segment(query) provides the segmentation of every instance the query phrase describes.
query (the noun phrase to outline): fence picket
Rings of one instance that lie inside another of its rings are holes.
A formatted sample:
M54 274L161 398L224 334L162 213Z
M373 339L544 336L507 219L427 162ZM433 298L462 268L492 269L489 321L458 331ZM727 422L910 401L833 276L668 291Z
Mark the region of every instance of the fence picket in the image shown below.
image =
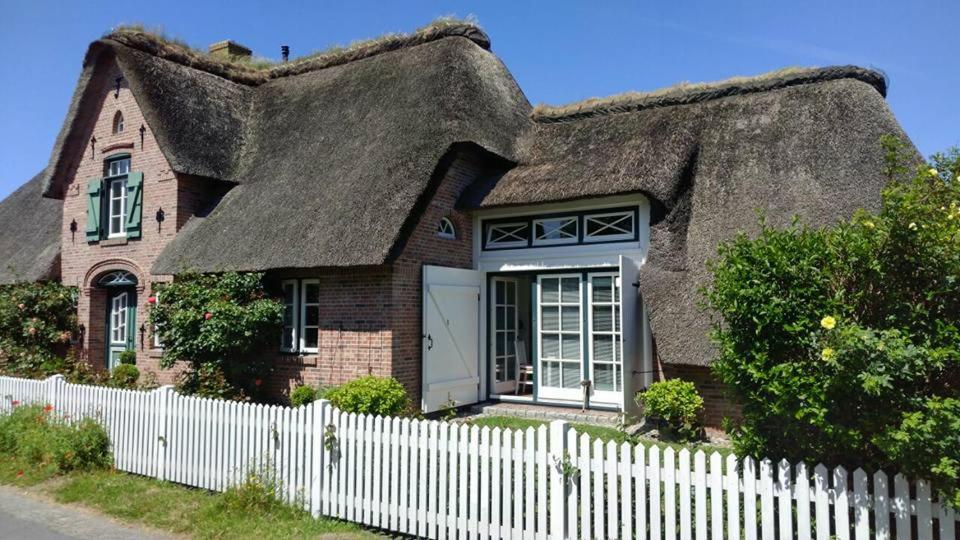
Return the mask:
M839 540L849 540L850 536L849 513L849 505L847 481L847 470L841 466L834 468L833 477L834 505L834 521L835 525L834 534Z
M480 436L480 446L478 455L480 462L480 482L479 486L480 490L479 504L478 531L482 538L487 538L489 531L490 489L490 461L491 457L490 446L490 437L491 431L489 427L485 426L481 429Z
M535 430L529 426L525 432L524 441L525 472L524 476L525 480L525 494L524 539L529 540L534 537L536 504L534 487L535 483L536 458L535 447Z
M896 520L897 540L909 540L911 531L910 516L910 490L908 481L901 473L894 476L894 493L893 506Z
M694 514L695 518L694 529L695 538L698 540L706 540L707 534L707 516L706 493L707 489L706 460L705 455L702 450L698 450L694 455L694 474L693 478L694 494Z
M854 527L856 540L866 540L869 538L870 526L869 521L870 507L868 499L869 497L869 481L866 473L862 468L858 468L853 472L854 504Z
M940 540L955 540L956 532L956 518L955 511L949 507L947 502L942 499L939 501L938 524L939 526Z
M647 489L646 478L646 461L645 456L646 448L642 445L636 445L634 448L634 466L633 464L634 483L636 487L635 524L635 533L637 538L645 538L647 531L646 493Z
M434 523L430 526L435 532L435 538L446 539L447 515L447 498L448 494L447 487L448 479L451 475L448 465L449 455L449 425L445 423L433 423L436 427L434 440L436 445L431 448L431 455L436 457L437 468L435 473L431 475L431 484L435 485L432 479L437 479L439 484L436 493L436 497L431 496L431 505L435 500L437 506L430 512L434 517Z
M579 529L577 508L579 507L579 488L577 475L575 473L570 477L564 479L568 491L566 504L567 520L567 538L575 538L579 536ZM572 428L567 431L566 436L567 438L566 447L571 465L579 471L577 439L577 430Z
M932 503L931 490L929 482L922 480L916 482L916 499L917 535L920 540L932 540L933 534L931 504Z
M654 445L650 449L649 481L650 491L649 501L650 501L649 519L650 525L650 538L661 539L662 522L661 505L661 475L660 450L658 446Z
M548 501L548 489L547 485L548 469L549 465L548 460L548 429L544 426L540 426L537 431L536 461L537 477L537 489L536 493L537 501L536 507L537 523L536 538L541 539L546 539L547 535Z
M775 526L774 517L773 467L769 459L765 459L760 462L760 482L761 528L762 540L774 540Z
M606 534L605 530L606 526L605 520L604 489L605 484L603 476L604 456L604 451L602 442L598 439L593 441L593 447L591 467L593 479L593 502L592 504L594 512L593 521L595 538L606 538Z
M729 455L726 460L726 491L727 513L727 538L740 539L740 498L739 491L740 480L738 474L738 463L735 455Z
M744 505L744 536L746 540L756 540L757 536L757 525L756 498L757 486L755 461L751 457L747 457L743 459L742 470L742 474Z
M620 462L618 466L620 477L620 488L621 508L620 512L621 528L621 538L628 540L632 539L633 517L632 519L633 503L632 471L631 454L632 448L629 443L623 442L620 446ZM571 520L574 524L574 532L576 520Z
M668 447L664 452L664 529L666 540L674 540L676 537L676 476L675 453L672 447Z
M801 462L796 465L795 472L795 480L797 499L796 503L797 523L797 534L798 540L811 540L810 503L811 502L810 493L809 475L805 463Z
M619 521L617 495L618 491L617 464L617 447L615 441L609 441L606 446L606 455L604 463L604 468L607 484L607 513L608 521L607 528L608 538L616 540L619 536Z
M791 478L791 464L785 460L781 460L778 465L777 483L778 495L779 531L780 538L793 538L793 525L792 521L793 507L793 494Z
M710 457L710 492L711 520L710 527L712 540L722 540L723 536L723 483L722 458L718 452L713 452Z
M691 500L690 453L685 447L679 451L679 500L680 540L691 540L692 521L691 516Z
M580 537L585 540L592 538L592 492L590 488L591 484L592 468L592 460L590 450L590 437L586 434L582 434L579 439L579 458L581 507L580 512Z
M501 500L502 458L502 434L500 428L494 428L491 432L491 440L488 447L491 454L489 460L491 465L490 470L490 494L488 498L490 505L489 523L490 522L489 536L495 540L500 538L500 531L497 525L501 519Z

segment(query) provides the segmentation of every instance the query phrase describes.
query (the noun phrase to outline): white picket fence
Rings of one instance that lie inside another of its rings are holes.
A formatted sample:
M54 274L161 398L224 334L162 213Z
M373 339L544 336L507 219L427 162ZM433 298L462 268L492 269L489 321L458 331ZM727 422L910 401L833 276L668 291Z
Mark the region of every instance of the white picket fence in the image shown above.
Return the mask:
M102 422L110 435L117 469L217 491L239 482L250 469L271 470L283 484L283 497L317 515L331 516L391 531L432 538L544 538L759 539L955 539L958 525L953 510L934 501L929 484L879 472L870 475L859 469L850 474L845 470L735 457L592 440L561 421L522 432L432 421L345 414L323 401L299 408L268 406L180 396L170 386L147 392L68 384L59 376L39 382L0 376L0 411L9 410L14 402L50 404L69 418L92 417Z

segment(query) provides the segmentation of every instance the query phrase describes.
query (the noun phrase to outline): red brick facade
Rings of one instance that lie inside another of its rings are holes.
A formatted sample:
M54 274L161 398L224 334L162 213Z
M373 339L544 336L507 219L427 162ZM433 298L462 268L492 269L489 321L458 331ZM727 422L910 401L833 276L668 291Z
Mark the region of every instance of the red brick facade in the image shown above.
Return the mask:
M81 353L94 368L105 367L107 291L95 285L101 275L114 270L125 270L137 276L136 350L141 371L155 373L161 382L172 382L173 373L159 370L158 351L151 349L152 337L148 328L141 334L138 328L147 321L147 299L153 282L164 281L170 278L149 275L150 268L158 254L193 214L207 205L223 189L209 181L178 175L172 171L128 86L122 80L118 91L115 80L122 74L114 62L105 62L97 71L92 87L99 99L96 105L81 112L80 120L88 129L85 148L68 148L74 163L64 188L61 273L63 283L79 287L81 292L78 309L79 321L84 327ZM131 170L143 173L142 231L139 239L118 239L87 243L84 233L87 221L87 185L90 179L103 177L105 158L118 153L130 154ZM118 111L123 115L124 127L121 133L114 134L114 119ZM163 223L159 225L154 217L162 207L165 215ZM76 233L71 232L71 222L78 224Z

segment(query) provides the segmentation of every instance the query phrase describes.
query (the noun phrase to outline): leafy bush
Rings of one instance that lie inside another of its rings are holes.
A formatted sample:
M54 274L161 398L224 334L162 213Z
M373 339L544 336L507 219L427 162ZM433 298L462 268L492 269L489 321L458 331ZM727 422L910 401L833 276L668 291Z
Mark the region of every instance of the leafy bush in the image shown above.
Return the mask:
M84 419L70 424L54 412L51 406L32 405L15 407L12 411L0 415L0 454L19 458L33 465L54 465L59 472L110 467L109 441L106 431L93 419Z
M665 427L671 436L681 440L694 440L700 437L700 416L703 410L704 402L693 383L679 379L670 379L654 383L644 392L638 393L636 398L638 403L643 406L646 414L662 423L661 430Z
M406 390L396 379L373 376L366 376L351 381L341 386L329 390L326 394L326 398L330 400L332 404L344 412L385 416L393 416L403 414L409 407L410 403Z
M316 388L306 385L299 385L290 393L290 400L293 407L297 407L311 403L318 399L318 393Z
M52 369L58 361L64 357L72 337L76 335L77 328L76 309L77 289L53 282L40 283L22 283L0 286L0 370L15 376L41 378L56 373Z
M283 305L276 299L268 298L263 289L261 273L230 273L215 275L183 275L173 282L162 286L162 302L153 304L150 313L150 324L157 328L164 346L161 368L170 369L177 361L186 361L190 367L180 378L178 388L183 393L214 397L238 398L258 395L259 387L254 382L261 379L267 363L250 359L251 353L276 344L279 335Z
M136 365L136 355L136 351L132 350L125 350L119 354L118 360L120 364Z
M707 302L719 316L712 334L720 349L713 371L742 404L743 421L731 431L738 453L900 471L933 478L940 493L953 498L960 490L953 450L940 452L942 445L960 446L956 433L934 444L934 435L957 425L960 371L960 191L957 152L935 156L934 165L922 165L908 181L901 179L906 170L900 145L887 138L889 183L882 193L883 207L876 215L861 210L850 221L815 231L796 222L785 230L774 230L761 221L761 231L754 240L742 235L718 247L718 258L709 265L714 281L705 291Z
M134 389L140 377L140 372L136 366L129 364L122 363L112 368L110 383L113 387L128 389Z

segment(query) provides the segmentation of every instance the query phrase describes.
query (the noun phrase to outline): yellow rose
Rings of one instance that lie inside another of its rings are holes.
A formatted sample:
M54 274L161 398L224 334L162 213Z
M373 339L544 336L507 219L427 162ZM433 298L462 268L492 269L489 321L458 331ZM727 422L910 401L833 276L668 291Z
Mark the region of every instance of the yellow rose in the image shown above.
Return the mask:
M908 226L909 229L912 230L917 230L917 225L915 222L911 222Z
M831 348L824 348L821 354L822 359L828 361L832 360L835 356L835 350Z
M830 316L827 316L822 319L820 323L822 327L828 330L834 329L836 325L836 321L834 317Z
M873 229L875 226L873 222L871 221L865 221L863 224L866 228L871 229Z
M930 168L929 170L928 168L928 173L932 176L939 176L939 172L934 168Z

